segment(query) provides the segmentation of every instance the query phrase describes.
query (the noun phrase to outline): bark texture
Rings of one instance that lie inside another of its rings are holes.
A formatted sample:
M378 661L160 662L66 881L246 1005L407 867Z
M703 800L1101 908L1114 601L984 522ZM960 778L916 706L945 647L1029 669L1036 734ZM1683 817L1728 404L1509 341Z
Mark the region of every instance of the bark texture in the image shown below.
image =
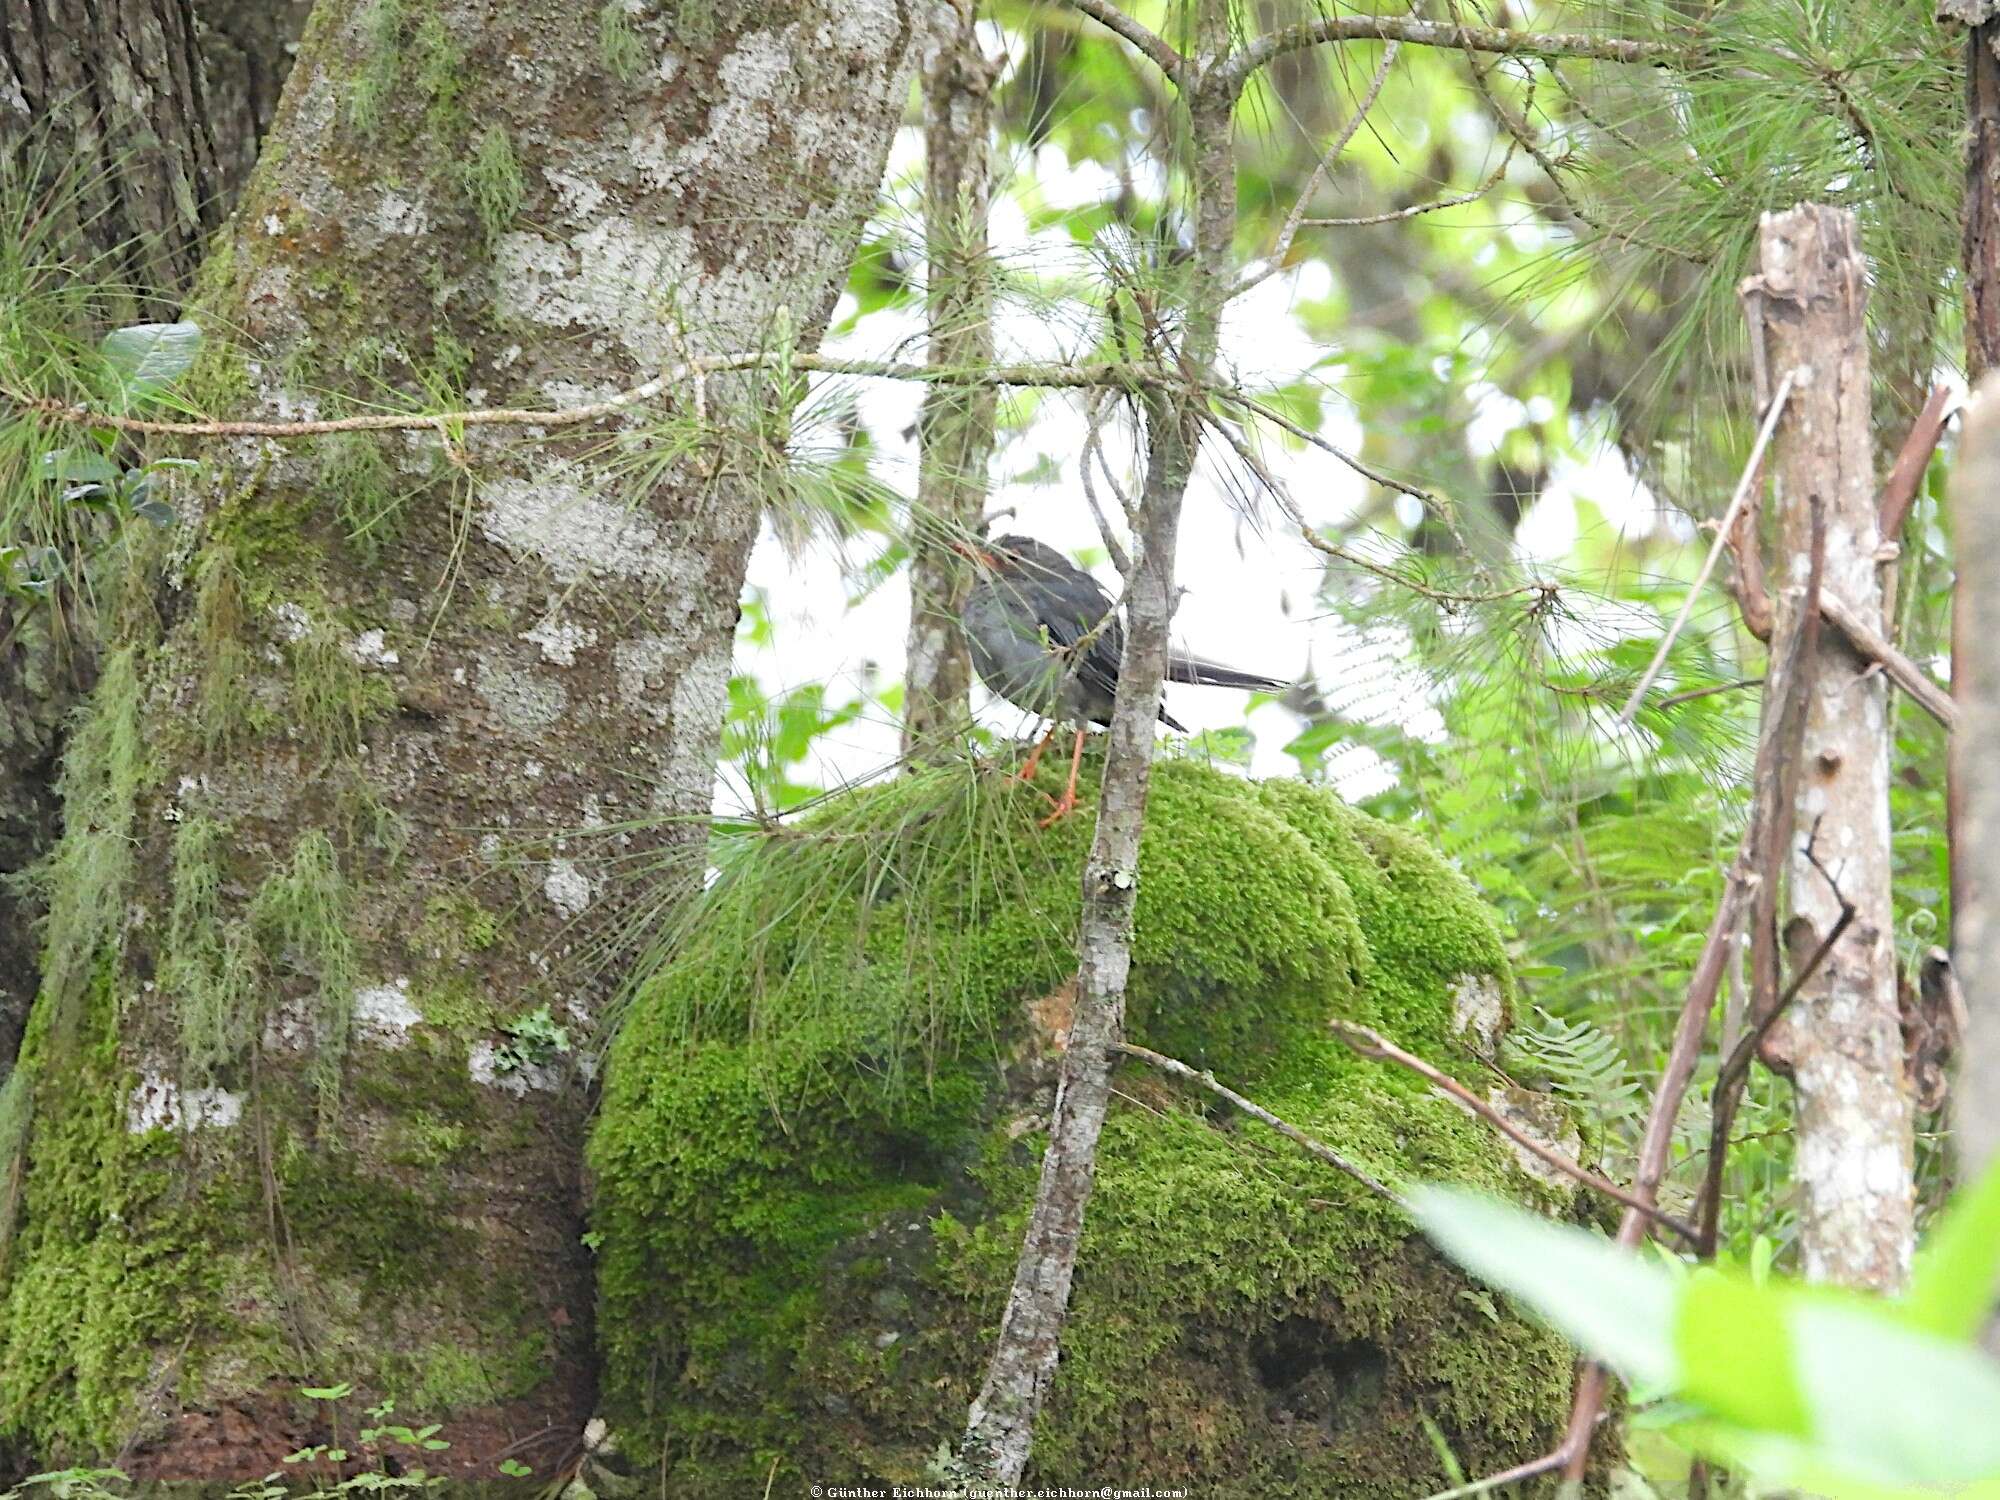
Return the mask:
M483 1475L511 1443L571 1441L593 1403L590 1257L578 1242L582 1092L574 1057L618 984L625 916L662 893L633 885L634 867L698 869L742 576L786 399L748 378L710 381L696 415L532 443L496 429L295 445L236 439L203 450L158 596L112 622L99 689L64 764L65 835L51 868L46 976L0 1125L0 1430L48 1461L112 1457L144 1478L255 1477L324 1430L330 1413L295 1390L339 1381L449 1430L448 1470ZM631 9L608 31L555 4L324 2L317 8L232 233L206 265L195 311L211 332L191 393L223 414L317 416L368 403L570 404L635 384L677 356L754 347L775 328L809 347L837 297L917 61L911 14L892 0L705 6L699 22Z
M977 533L987 490L987 468L994 442L995 387L939 384L928 390L922 412L918 512L911 534L911 595L902 748L906 757L935 759L967 719L971 664L958 619L971 580L969 566L948 545L954 539ZM926 234L929 260L927 362L934 367L976 367L993 362L992 283L987 267L992 90L998 71L979 47L976 0L943 0L935 7L936 47L927 59L923 86L926 141Z
M2000 1147L2000 957L2000 912L1994 909L2000 875L2000 763L1991 753L1967 756L1961 764L1965 837L1954 864L1964 863L1954 930L1953 968L1964 981L1971 1032L1962 1045L1958 1082L1953 1092L1959 1154L1971 1179ZM1962 645L1954 655L1953 688L1960 716L1956 737L1971 746L2000 745L2000 509L1993 502L2000 489L2000 375L1988 374L1963 412L1958 459L1951 479L1958 571L1953 611Z
M1107 749L1095 835L1083 872L1076 1007L1051 1117L1038 1191L985 1381L969 1415L964 1451L969 1466L1002 1484L1019 1484L1031 1452L1035 1426L1055 1373L1086 1210L1095 1181L1097 1148L1111 1097L1111 1076L1123 1030L1139 872L1139 849L1150 782L1158 708L1166 676L1179 517L1200 439L1198 409L1192 401L1157 394L1146 401L1147 459L1127 588L1128 625ZM1184 344L1178 355L1193 370L1206 370L1215 357L1220 316L1232 273L1236 204L1233 139L1234 86L1225 86L1217 73L1194 78L1187 90L1189 154L1194 166L1195 264L1183 294ZM1194 40L1201 55L1221 60L1228 53L1228 12L1221 0L1206 0L1197 13Z
M1811 1278L1894 1292L1906 1279L1913 1247L1912 1116L1904 1075L1890 891L1889 750L1886 681L1834 631L1819 632L1788 871L1788 913L1783 943L1796 962L1816 950L1840 916L1840 896L1855 906L1856 917L1797 999L1773 1050L1786 1060L1797 1092L1801 1243ZM1777 591L1778 609L1798 608L1811 554L1811 504L1817 498L1825 520L1824 593L1879 631L1882 619L1871 437L1865 269L1854 216L1843 210L1807 205L1762 220L1759 268L1770 370L1799 372L1775 437L1775 492L1786 586ZM1810 849L1840 890L1807 857Z
M193 5L187 0L110 0L85 5L53 0L12 0L0 14L0 139L14 166L44 188L60 176L65 184L51 199L65 220L64 242L112 256L98 276L160 293L184 289L192 280L206 232L218 222L220 177L206 118Z
M263 142L272 127L281 93L312 6L312 0L194 0L207 126L214 143L225 217L254 167Z

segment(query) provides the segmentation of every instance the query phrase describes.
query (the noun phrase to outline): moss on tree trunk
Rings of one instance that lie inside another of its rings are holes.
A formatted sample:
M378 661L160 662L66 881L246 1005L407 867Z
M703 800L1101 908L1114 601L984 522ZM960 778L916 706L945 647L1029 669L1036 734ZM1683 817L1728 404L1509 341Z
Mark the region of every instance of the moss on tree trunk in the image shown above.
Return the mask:
M174 498L184 521L112 621L104 681L64 769L65 838L46 867L46 976L0 1125L0 1432L47 1463L114 1457L142 1478L260 1476L327 1426L298 1386L342 1383L448 1428L454 1446L431 1463L471 1476L524 1434L577 1432L593 1401L591 1267L578 1239L582 1089L559 1048L595 1027L630 892L619 876L642 856L668 862L707 803L743 566L762 496L747 454L768 453L770 396L745 383L711 382L705 423L530 442L487 429L310 443L214 442ZM916 48L905 11L890 3L708 7L702 23L626 7L614 32L555 5L327 0L316 8L243 207L205 265L195 311L209 333L192 394L223 414L328 414L381 405L563 404L637 383L675 355L752 347L776 325L815 339L831 309L905 97Z

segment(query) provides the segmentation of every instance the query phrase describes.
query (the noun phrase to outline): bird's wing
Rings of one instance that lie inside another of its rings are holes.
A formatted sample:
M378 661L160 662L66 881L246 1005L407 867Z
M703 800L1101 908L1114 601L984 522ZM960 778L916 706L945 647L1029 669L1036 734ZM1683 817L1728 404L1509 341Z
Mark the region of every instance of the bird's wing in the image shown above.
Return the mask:
M1017 580L1006 584L1017 591L1038 632L1045 631L1049 645L1064 654L1066 670L1108 694L1114 695L1123 648L1122 624L1114 616L1114 602L1092 575L1061 560L1046 562L1023 559ZM1087 640L1079 656L1075 648Z

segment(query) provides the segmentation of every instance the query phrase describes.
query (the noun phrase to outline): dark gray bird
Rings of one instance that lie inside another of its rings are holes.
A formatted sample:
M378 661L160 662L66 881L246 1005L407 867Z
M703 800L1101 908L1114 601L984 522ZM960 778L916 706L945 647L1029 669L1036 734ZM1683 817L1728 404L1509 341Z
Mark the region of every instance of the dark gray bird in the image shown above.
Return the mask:
M1022 778L1031 777L1058 720L1078 724L1067 788L1049 822L1075 806L1075 788L1085 723L1110 724L1124 644L1122 623L1115 617L1114 602L1094 578L1041 541L1010 534L989 541L953 543L954 548L973 562L978 571L961 616L975 670L988 688L1017 707L1050 719L1051 727L1022 769ZM1278 692L1289 684L1172 651L1167 672L1168 681ZM1158 718L1174 730L1186 729L1161 707Z

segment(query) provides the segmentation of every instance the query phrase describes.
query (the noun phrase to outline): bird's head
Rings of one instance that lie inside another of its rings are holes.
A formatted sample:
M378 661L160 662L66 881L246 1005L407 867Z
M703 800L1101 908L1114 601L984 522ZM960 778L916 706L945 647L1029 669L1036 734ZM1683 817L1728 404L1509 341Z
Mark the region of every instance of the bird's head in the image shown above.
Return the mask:
M1015 535L1008 535L988 540L974 539L953 540L949 546L983 570L1005 576L1026 573L1060 576L1075 569L1060 553L1033 538Z
M977 539L954 539L948 542L948 547L981 569L988 571L1001 571L1003 562L990 547Z

